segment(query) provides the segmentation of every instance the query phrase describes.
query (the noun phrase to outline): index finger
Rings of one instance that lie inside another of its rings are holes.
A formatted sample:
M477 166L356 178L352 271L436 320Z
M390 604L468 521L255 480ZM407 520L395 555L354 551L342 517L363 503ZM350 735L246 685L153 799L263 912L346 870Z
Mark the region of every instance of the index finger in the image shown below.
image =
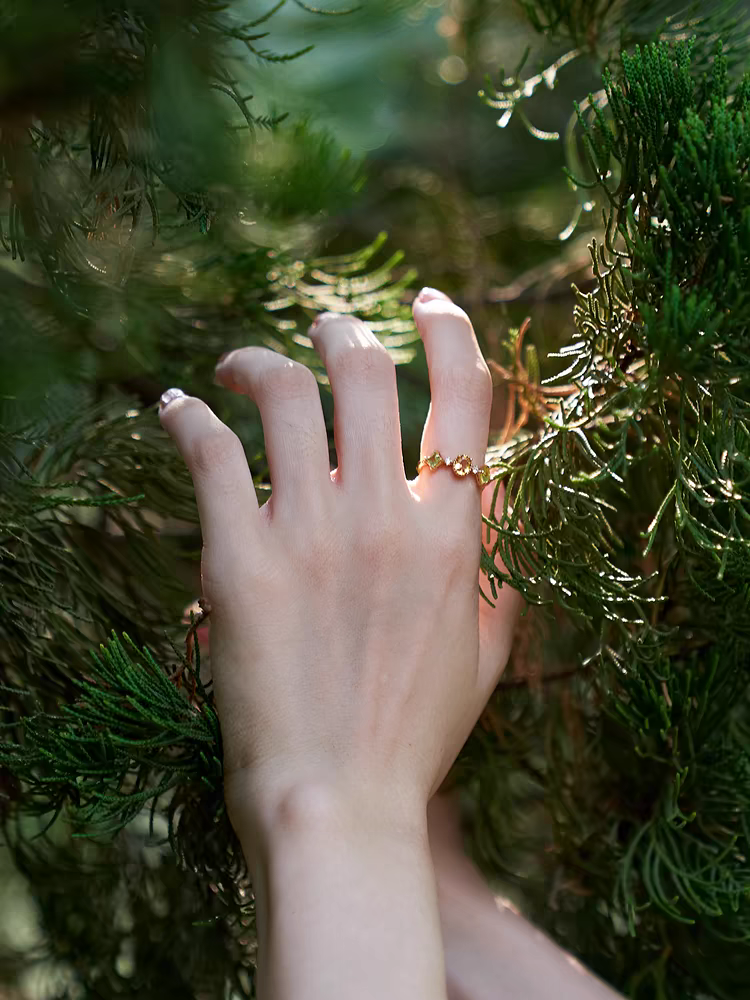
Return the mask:
M260 524L257 496L243 446L236 434L216 416L203 400L185 395L180 389L169 389L162 395L159 414L161 423L175 442L190 471L195 490L204 542L217 554L224 553L228 558L254 540Z

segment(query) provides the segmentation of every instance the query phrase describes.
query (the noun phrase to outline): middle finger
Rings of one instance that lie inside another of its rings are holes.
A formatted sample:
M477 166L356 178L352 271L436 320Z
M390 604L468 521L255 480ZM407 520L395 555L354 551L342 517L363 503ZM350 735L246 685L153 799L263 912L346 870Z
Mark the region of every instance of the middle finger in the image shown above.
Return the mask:
M385 348L363 322L355 318L334 313L323 313L313 322L309 334L326 367L334 396L334 438L339 466L336 478L345 485L364 484L371 490L379 486L389 489L399 481L406 487L402 451L396 375L394 362Z

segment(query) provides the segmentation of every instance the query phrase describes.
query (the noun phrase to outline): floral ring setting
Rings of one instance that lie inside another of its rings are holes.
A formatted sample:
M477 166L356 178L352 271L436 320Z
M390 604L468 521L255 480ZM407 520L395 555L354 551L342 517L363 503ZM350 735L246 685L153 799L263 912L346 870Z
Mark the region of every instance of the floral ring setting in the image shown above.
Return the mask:
M421 458L416 468L418 474L426 467L433 471L442 466L450 468L457 477L463 478L471 474L475 477L477 483L482 490L490 481L491 475L490 467L486 464L478 467L474 465L469 455L461 454L454 459L441 455L440 451L435 451L431 455Z

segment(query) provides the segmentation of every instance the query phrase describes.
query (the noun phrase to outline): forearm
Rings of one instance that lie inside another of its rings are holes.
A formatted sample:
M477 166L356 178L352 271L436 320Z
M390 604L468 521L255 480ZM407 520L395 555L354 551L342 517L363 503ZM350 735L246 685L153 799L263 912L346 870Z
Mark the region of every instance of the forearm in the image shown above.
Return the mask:
M498 904L482 877L467 859L471 872L441 874L438 867L438 887L441 922L444 940L449 1000L548 1000L551 995L557 1000L618 1000L618 995L512 908Z
M253 875L258 911L259 959L259 995L262 1000L392 1000L446 1000L445 974L435 878L427 835L426 818L393 822L382 812L369 814L312 794L287 804L261 839L243 843Z

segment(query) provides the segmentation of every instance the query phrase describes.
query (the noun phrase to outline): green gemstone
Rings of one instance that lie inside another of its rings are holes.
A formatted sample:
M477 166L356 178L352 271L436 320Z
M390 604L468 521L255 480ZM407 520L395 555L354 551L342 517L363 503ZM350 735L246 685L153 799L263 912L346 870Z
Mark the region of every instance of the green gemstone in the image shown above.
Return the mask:
M434 470L444 463L442 457L438 451L433 452L426 460L428 466L433 470Z

